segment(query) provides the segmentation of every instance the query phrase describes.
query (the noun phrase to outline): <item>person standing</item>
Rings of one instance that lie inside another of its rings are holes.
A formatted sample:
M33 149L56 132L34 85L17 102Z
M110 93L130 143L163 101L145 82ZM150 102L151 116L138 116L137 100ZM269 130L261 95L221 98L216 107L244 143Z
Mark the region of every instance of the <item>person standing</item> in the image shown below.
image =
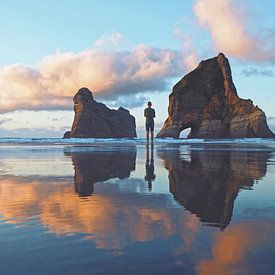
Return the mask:
M145 125L146 129L146 137L147 143L149 140L149 130L151 133L151 140L153 143L154 135L154 125L155 111L152 107L152 104L150 100L147 104L148 107L144 110L144 116L146 119Z

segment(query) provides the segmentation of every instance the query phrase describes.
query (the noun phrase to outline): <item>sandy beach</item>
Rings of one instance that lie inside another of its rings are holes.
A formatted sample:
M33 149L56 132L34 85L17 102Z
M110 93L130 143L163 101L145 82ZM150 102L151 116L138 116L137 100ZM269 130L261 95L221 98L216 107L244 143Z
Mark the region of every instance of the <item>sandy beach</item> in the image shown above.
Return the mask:
M273 235L275 228L275 200L274 169L275 157L274 140L251 140L243 143L227 140L189 141L183 140L171 141L159 140L152 146L147 146L144 140L114 141L82 144L81 140L63 144L53 141L36 140L32 142L13 140L8 142L2 139L0 148L1 160L0 183L0 233L1 257L0 268L4 274L15 274L20 270L20 274L41 274L47 268L47 274L104 274L108 273L121 274L121 270L129 274L139 274L143 271L147 274L210 274L215 271L221 274L233 274L236 268L244 274L262 274L273 270L275 246Z
M66 0L56 1L15 0L1 1L0 16L0 31L2 40L0 44L0 275L221 275L275 275L275 39L275 1L199 0L150 1L146 0L132 1L119 0L111 1Z

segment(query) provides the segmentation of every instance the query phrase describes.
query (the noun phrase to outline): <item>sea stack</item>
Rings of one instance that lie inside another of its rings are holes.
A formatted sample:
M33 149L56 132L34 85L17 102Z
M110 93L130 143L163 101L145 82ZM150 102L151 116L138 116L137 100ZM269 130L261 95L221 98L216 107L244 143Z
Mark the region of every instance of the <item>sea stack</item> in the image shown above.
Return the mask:
M185 76L174 86L172 92L169 97L168 117L161 130L157 135L158 138L167 137L178 138L183 129L192 128L188 138L270 138L275 136L268 127L265 114L258 106L254 106L252 100L239 98L234 84L232 78L230 65L228 60L222 52L218 56L201 62L196 69Z
M136 129L135 118L131 115L130 115L129 111L121 107L117 110L110 109L105 105L101 103L96 102L93 97L92 92L87 88L80 88L73 98L75 115L71 131L69 131L64 134L64 138L131 138L136 137Z

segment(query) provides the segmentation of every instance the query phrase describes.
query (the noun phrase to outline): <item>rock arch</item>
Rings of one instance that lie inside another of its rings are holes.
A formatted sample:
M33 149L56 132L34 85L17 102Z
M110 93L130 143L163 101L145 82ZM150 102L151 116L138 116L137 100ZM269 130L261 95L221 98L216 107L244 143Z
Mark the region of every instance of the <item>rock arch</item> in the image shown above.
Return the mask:
M173 90L169 97L169 104L168 111L169 115L157 137L167 137L178 138L182 130L190 127L191 131L188 138L232 138L259 137L270 138L275 136L268 127L265 114L258 106L254 106L252 101L239 98L231 75L231 69L227 58L221 53L216 57L200 62L199 66L180 80L173 88Z

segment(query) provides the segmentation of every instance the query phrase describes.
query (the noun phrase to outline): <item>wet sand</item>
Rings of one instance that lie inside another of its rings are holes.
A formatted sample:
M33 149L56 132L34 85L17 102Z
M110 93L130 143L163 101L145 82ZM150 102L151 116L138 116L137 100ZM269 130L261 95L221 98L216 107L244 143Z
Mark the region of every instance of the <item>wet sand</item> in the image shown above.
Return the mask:
M176 144L157 143L153 146L147 146L143 143L82 145L57 144L0 146L1 161L0 170L0 269L2 274L137 274L148 274L272 274L275 266L275 241L273 237L275 230L275 155L273 146L262 144L233 144L220 142L219 144Z

